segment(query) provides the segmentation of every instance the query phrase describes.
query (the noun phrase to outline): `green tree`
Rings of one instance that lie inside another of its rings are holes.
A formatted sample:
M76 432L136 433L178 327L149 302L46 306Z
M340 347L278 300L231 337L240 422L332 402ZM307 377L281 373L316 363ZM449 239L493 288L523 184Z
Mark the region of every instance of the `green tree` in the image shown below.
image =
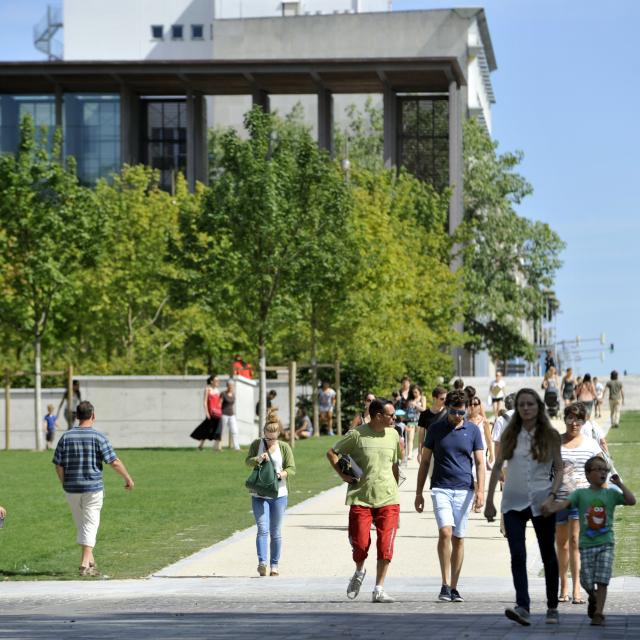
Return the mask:
M516 170L522 159L521 152L497 154L497 146L478 122L472 119L464 123L465 187L464 198L465 220L457 236L463 248L463 279L466 295L464 319L467 349L475 350L486 347L493 359L505 361L520 356L532 361L535 356L534 346L525 336L523 328L539 319L546 292L553 288L555 273L562 264L559 256L565 245L556 233L545 223L530 220L517 214L514 207L532 192L532 187Z
M35 393L35 420L36 448L42 448L41 412L41 353L43 339L51 320L75 307L79 272L91 262L91 245L94 228L92 213L94 209L92 193L79 185L72 157L64 164L61 159L61 134L56 132L51 153L47 148L47 136L43 134L38 142L32 118L26 115L21 124L21 139L17 154L0 156L0 225L2 236L0 262L3 266L4 307L11 306L11 312L2 318L2 323L12 322L20 339L32 340L34 357Z

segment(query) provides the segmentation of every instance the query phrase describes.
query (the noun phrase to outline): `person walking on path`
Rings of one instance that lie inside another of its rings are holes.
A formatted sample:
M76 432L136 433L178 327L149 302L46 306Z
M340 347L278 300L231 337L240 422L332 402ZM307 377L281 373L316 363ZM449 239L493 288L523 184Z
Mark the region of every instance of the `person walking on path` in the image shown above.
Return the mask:
M489 388L492 405L492 409L494 416L498 416L504 404L504 399L506 395L506 382L503 378L503 375L501 371L497 371L495 379L491 383Z
M480 432L482 438L483 446L486 457L485 461L487 470L491 470L494 462L494 445L491 434L491 425L484 412L481 400L476 394L467 405L467 420L477 426Z
M587 614L591 620L591 625L600 626L605 623L604 609L608 586L612 572L615 545L613 527L615 507L619 505L632 506L636 504L636 497L622 482L617 474L611 475L610 482L618 488L605 487L610 469L607 463L599 456L593 456L584 465L585 474L590 486L586 488L580 488L573 492L566 500L546 506L546 511L551 514L566 509L577 509L579 514L580 530L580 579L583 587L588 594L588 605Z
M542 401L534 390L525 388L518 391L515 400L516 412L502 435L500 451L490 477L484 515L490 523L496 518L494 495L504 460L508 462L508 472L505 478L501 507L504 518L505 531L511 555L511 567L516 596L516 606L505 609L505 614L508 618L526 626L530 625L530 604L526 560L525 530L527 521L531 520L535 531L544 567L547 602L546 623L554 624L558 623L558 564L554 545L555 533L555 518L543 516L543 508L548 508L556 498L562 482L562 461L560 449L560 435L551 424Z
M596 390L589 373L586 373L583 378L582 382L576 387L576 399L584 404L589 414L592 412L597 396Z
M74 379L72 382L72 398L69 402L68 395L68 390L65 391L57 409L56 415L59 416L61 410L66 401L66 407L64 413L65 419L67 423L67 430L71 429L74 425L76 420L77 407L82 400L79 381Z
M436 386L432 391L432 405L420 413L418 424L418 463L421 459L421 450L428 430L430 426L447 415L445 406L447 391L443 386Z
M566 369L565 375L562 378L560 388L565 407L572 403L575 399L575 393L576 381L573 375L573 371L570 367Z
M464 602L457 588L464 555L464 538L468 517L473 504L474 511L479 511L483 507L485 470L484 447L480 430L474 423L465 419L465 394L459 391L452 391L446 396L447 417L433 424L427 432L420 463L414 505L417 512L422 514L425 504L423 491L432 455L434 460L431 488L433 508L439 532L437 551L441 568L442 584L439 601ZM472 471L475 465L477 482Z
M222 401L219 389L218 390L219 382L218 377L213 375L208 378L204 393L204 408L206 417L190 435L190 437L200 441L198 446L198 450L203 450L205 440L214 440L213 447L215 451L221 449L221 431Z
M402 459L399 435L394 428L395 412L393 404L386 400L377 398L369 404L370 423L353 428L327 452L327 458L342 480L348 483L346 503L350 508L348 529L356 570L349 582L347 589L347 597L353 600L357 597L366 574L364 566L371 543L371 523L375 523L377 538L377 557L376 584L372 596L373 603L390 603L395 600L384 591L384 581L392 558L400 511L400 499L398 486L399 464ZM355 482L353 477L342 472L339 463L340 456L350 456L362 471L362 476Z
M49 404L47 407L47 415L44 416L43 425L44 423L45 433L46 447L48 450L53 448L53 443L54 443L57 424L57 415L54 414L55 408L53 404Z
M233 381L229 380L225 390L221 394L221 430L221 443L223 434L228 433L231 437L231 445L235 451L241 450L238 440L238 432L235 411L235 401L236 403L235 389Z
M594 377L593 381L596 392L596 397L594 417L597 418L601 418L602 416L601 412L602 404L604 397L604 391L605 387L598 379L598 377Z
M295 475L296 468L292 449L288 443L279 440L282 426L275 410L270 409L267 414L267 419L263 431L264 437L252 441L246 459L246 464L254 469L271 456L279 480L278 495L275 499L252 494L252 509L257 526L256 545L258 560L258 576L267 576L268 560L270 564L270 576L278 576L282 547L282 522L288 502L289 478Z
M332 389L328 381L324 381L321 388L318 392L319 414L319 420L321 432L322 432L322 425L326 424L326 431L328 435L334 435L333 426L333 416L335 408L337 395L335 390Z
M87 401L81 401L76 410L79 425L63 434L57 445L52 462L56 465L56 472L65 492L77 530L77 542L81 547L80 576L100 576L96 566L93 551L100 522L100 514L103 503L104 489L102 470L104 463L109 464L125 481L124 490L133 490L134 483L125 466L119 459L107 437L94 429L95 414L93 405Z
M366 393L364 400L364 407L362 412L357 413L354 417L351 422L350 428L354 428L363 424L367 424L370 422L369 407L372 401L377 397L371 393Z
M417 384L412 384L409 391L409 396L405 403L405 422L406 426L405 433L405 462L413 460L413 452L416 427L418 426L419 417L424 408L421 389Z
M603 395L603 403L604 401L604 397L608 391L609 393L609 403L611 415L611 428L618 428L620 420L620 412L621 408L624 404L624 399L623 384L618 379L618 371L612 370L610 376L610 380L606 383Z
M561 453L563 464L563 481L558 493L557 500L566 500L574 490L588 487L589 483L584 473L584 464L595 455L602 455L599 442L581 432L586 419L586 407L582 402L576 402L564 409L564 419L567 431L561 437ZM560 576L560 602L567 602L571 600L573 604L585 604L580 593L579 581L580 563L578 543L579 532L578 511L574 509L564 509L556 513L556 543ZM572 599L569 595L567 572L570 568L572 584Z

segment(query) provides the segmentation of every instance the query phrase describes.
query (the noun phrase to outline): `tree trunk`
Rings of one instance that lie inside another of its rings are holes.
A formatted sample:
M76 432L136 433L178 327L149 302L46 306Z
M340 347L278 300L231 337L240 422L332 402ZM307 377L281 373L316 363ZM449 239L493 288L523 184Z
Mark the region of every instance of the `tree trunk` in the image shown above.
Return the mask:
M35 383L34 387L35 435L36 450L40 451L43 447L41 422L42 418L41 381L41 338L36 327L34 339L34 363Z
M313 418L314 436L319 437L320 433L318 395L318 379L317 356L317 327L316 320L315 305L312 305L311 322L311 377Z
M266 348L264 342L264 338L260 338L259 351L259 414L258 437L262 436L262 431L266 421L266 403L267 399L266 384Z

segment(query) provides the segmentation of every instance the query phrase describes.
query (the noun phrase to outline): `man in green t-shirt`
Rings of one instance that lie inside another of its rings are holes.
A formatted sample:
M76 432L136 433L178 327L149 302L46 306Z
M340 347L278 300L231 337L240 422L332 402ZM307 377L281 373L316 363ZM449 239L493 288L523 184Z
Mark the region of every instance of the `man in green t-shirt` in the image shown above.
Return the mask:
M350 506L349 519L349 534L356 570L348 585L347 595L351 600L357 597L366 573L364 565L371 542L370 529L373 521L377 535L377 562L376 585L371 598L374 603L389 603L394 601L384 590L384 581L393 553L393 547L399 520L400 504L398 485L399 462L402 458L399 435L394 428L395 411L392 402L377 398L369 406L370 421L351 430L327 452L327 458L343 481L348 483L346 504ZM339 461L341 456L350 456L363 473L358 480L342 472Z
M636 497L622 482L617 474L611 475L610 482L621 490L605 487L610 470L608 463L599 455L590 458L585 464L585 474L590 484L589 488L576 490L565 500L554 503L550 509L544 511L548 514L571 508L577 508L579 512L580 532L579 542L580 556L580 581L588 596L588 613L592 625L602 625L604 621L603 611L612 570L614 555L614 541L613 524L615 507L619 505L636 505Z
M609 394L609 403L611 415L611 427L616 428L619 426L621 405L624 405L624 395L622 382L618 381L618 372L614 369L610 375L610 380L606 383L603 395L603 400L608 390Z

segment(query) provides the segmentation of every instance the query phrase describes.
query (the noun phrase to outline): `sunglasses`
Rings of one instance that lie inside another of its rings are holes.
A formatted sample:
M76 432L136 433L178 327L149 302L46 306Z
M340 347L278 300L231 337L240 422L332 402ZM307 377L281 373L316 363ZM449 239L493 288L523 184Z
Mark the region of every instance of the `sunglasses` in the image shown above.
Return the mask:
M448 412L449 415L462 416L462 417L466 415L466 411L464 410L449 409Z

